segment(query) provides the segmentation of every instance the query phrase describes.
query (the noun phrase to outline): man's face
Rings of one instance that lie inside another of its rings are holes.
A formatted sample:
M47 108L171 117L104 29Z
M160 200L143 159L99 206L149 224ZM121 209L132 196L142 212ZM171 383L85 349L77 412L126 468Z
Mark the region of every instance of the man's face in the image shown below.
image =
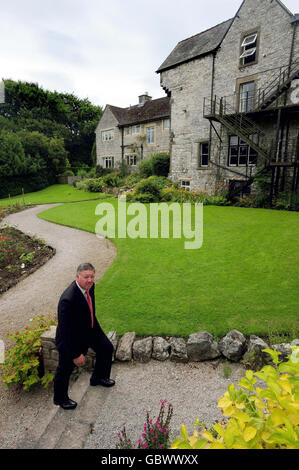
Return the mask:
M80 287L86 290L89 290L92 286L94 283L95 274L94 271L90 270L83 270L85 271L81 271L79 275L77 273L76 278L76 279Z

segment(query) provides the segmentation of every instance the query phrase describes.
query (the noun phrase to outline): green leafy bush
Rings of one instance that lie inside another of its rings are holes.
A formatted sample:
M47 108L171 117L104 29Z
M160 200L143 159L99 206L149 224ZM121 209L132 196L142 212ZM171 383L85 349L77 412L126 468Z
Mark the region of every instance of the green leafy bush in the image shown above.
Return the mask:
M110 173L101 177L101 181L103 182L104 186L113 187L118 187L121 185L122 181L122 180L119 175L119 173Z
M234 384L229 385L228 390L217 403L227 421L214 424L212 428L213 432L204 429L200 436L196 430L189 438L185 425L181 427L181 438L173 441L171 448L186 449L299 449L299 347L294 347L292 353L289 357L287 362L281 362L278 357L280 353L275 350L265 349L264 351L271 355L274 366L266 365L260 371L255 373L251 370L246 371L246 375L239 382L240 389L236 388ZM266 386L262 388L256 385L257 378L265 382Z
M153 175L167 177L169 172L170 160L170 154L163 152L159 153L156 153L147 158L141 161L138 168L138 171L141 177L146 178Z
M142 180L136 185L135 190L135 197L137 197L137 195L146 194L151 194L154 198L152 202L159 201L160 195L160 190L159 185L155 181L148 178L149 179L144 179Z
M146 159L141 161L138 167L138 171L141 178L147 178L152 175L154 174L153 171L153 164L151 159Z
M162 152L161 153L157 153L152 156L152 161L153 173L154 175L167 177L169 173L170 161L170 156L168 153Z
M153 194L149 193L143 193L141 194L135 194L133 198L134 203L135 202L146 203L151 203L158 202L158 199ZM128 198L127 201L129 202Z
M40 338L43 332L49 329L50 325L57 324L51 315L40 315L33 320L31 327L27 326L23 331L8 334L7 338L15 342L17 345L9 349L5 356L5 361L2 367L3 372L1 379L5 385L10 386L13 384L21 384L26 392L35 384L39 382L46 388L53 379L53 374L46 374L42 376L41 371L41 342Z
M104 188L104 184L101 178L87 178L87 179L76 181L76 189L77 189L89 192L102 192Z

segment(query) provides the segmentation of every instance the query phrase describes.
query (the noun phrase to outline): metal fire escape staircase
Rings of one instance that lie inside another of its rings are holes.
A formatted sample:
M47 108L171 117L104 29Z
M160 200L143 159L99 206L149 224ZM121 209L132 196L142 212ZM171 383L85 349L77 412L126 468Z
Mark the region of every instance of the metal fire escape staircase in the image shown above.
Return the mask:
M248 116L248 112L252 113L258 111L264 110L277 100L290 86L292 81L299 77L299 63L297 62L290 66L282 67L279 71L263 90L259 90L256 97L255 102L251 101L251 105L246 112L237 112L235 103L231 103L230 99L226 97L220 97L215 96L211 99L204 98L204 115L210 122L215 121L221 123L231 134L236 135L244 141L253 149L258 153L259 159L263 161L263 166L255 175L251 175L238 190L231 193L231 197L241 190L251 185L256 177L262 173L263 171L271 166L271 162L275 161L275 156L272 149L261 146L261 138L264 134L260 127Z

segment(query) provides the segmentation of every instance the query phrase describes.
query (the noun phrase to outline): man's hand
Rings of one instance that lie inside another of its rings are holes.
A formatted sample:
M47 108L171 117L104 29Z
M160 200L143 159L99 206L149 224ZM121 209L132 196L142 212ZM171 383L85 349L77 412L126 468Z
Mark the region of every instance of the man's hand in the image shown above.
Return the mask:
M85 357L82 353L79 357L74 359L73 361L75 365L79 367L79 366L83 366L85 363Z

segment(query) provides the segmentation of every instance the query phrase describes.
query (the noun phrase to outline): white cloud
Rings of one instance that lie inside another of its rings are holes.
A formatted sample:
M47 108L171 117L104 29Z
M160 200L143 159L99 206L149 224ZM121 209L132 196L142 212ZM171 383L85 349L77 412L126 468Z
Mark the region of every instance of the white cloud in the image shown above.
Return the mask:
M161 64L179 41L215 25L233 16L241 4L241 0L182 0L175 3L175 8L172 0L154 0L150 2L139 0L104 0L90 0L86 3L79 0L18 0L0 0L1 21L0 38L1 45L0 66L0 78L9 78L37 82L45 89L73 93L82 98L89 98L93 103L104 106L108 103L120 106L126 106L137 103L137 96L147 90L154 98L163 96L165 92L160 88L159 77L155 71ZM297 6L297 0L285 0L285 5L293 12Z

